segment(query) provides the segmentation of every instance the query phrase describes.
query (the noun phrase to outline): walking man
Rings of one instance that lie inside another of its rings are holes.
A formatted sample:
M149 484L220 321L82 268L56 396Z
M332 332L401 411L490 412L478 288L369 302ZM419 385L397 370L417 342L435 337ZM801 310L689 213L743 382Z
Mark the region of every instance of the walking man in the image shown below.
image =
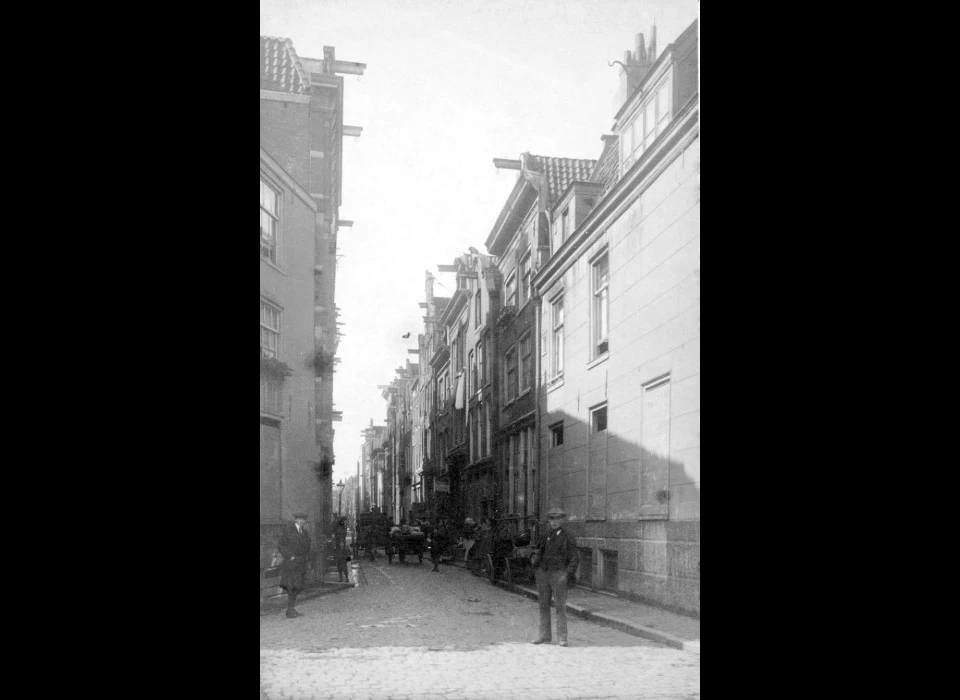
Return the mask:
M294 516L295 524L284 531L279 543L279 550L284 559L280 584L281 589L287 592L288 598L287 618L296 618L302 615L295 609L298 595L305 589L307 569L312 551L312 540L306 529L307 515L303 513L298 513Z
M553 508L547 513L548 523L546 534L542 536L532 563L536 571L540 606L540 636L533 644L547 644L552 642L551 616L551 597L555 600L557 611L557 627L559 646L568 647L568 625L566 608L569 576L575 575L580 561L576 539L563 528L567 514L560 508Z

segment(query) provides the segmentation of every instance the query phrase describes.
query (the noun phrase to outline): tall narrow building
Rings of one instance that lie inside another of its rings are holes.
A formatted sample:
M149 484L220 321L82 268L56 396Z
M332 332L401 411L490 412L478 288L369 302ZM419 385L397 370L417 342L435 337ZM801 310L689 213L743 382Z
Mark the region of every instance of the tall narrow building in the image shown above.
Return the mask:
M622 102L601 157L588 183L573 182L550 213L551 257L534 279L540 318L539 408L540 490L544 504L562 506L570 515L569 527L582 547L579 579L582 584L692 614L700 614L700 106L698 83L698 39L696 22L660 55L639 36L636 49L624 62Z
M337 60L333 47L324 47L321 59L300 58L289 39L260 36L260 250L261 362L260 459L261 589L270 578L269 559L281 526L300 510L309 514L319 540L330 532L333 514L332 483L334 424L340 417L333 405L333 381L338 341L336 296L337 244L339 230L352 224L340 218L344 136L359 136L360 128L343 125L344 74L362 75L366 65Z

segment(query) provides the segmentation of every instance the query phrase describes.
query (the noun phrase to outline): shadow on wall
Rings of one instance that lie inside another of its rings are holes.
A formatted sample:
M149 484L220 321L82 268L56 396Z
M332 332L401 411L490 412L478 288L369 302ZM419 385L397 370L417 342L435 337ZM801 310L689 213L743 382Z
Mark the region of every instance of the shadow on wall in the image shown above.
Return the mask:
M552 413L554 421L546 423L544 508L560 504L569 514L569 527L578 538L583 562L579 576L581 583L595 589L613 591L688 614L700 614L700 453L699 412L679 418L648 416L645 426L625 436L617 432L617 425L604 414L593 416L591 425L566 413Z

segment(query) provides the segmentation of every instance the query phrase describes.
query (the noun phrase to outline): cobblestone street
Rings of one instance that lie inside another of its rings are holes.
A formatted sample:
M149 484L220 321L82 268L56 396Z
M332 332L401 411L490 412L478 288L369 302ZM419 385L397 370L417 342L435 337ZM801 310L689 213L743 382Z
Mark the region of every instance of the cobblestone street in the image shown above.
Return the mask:
M260 618L260 700L353 699L465 700L511 698L527 700L631 698L700 698L700 654L671 649L574 618L570 620L570 648L530 645L538 630L537 603L497 588L463 570L444 567L441 574L431 574L429 565L389 565L382 556L376 563L364 562L365 586L305 602L298 607L304 617L288 621L281 612Z

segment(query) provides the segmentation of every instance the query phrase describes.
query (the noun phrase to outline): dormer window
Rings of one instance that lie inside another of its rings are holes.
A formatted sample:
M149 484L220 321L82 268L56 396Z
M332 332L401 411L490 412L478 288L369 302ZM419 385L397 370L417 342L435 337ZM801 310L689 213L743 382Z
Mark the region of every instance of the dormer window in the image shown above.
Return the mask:
M672 80L668 74L647 95L634 115L624 126L620 135L621 159L621 174L625 174L666 129L672 118Z

